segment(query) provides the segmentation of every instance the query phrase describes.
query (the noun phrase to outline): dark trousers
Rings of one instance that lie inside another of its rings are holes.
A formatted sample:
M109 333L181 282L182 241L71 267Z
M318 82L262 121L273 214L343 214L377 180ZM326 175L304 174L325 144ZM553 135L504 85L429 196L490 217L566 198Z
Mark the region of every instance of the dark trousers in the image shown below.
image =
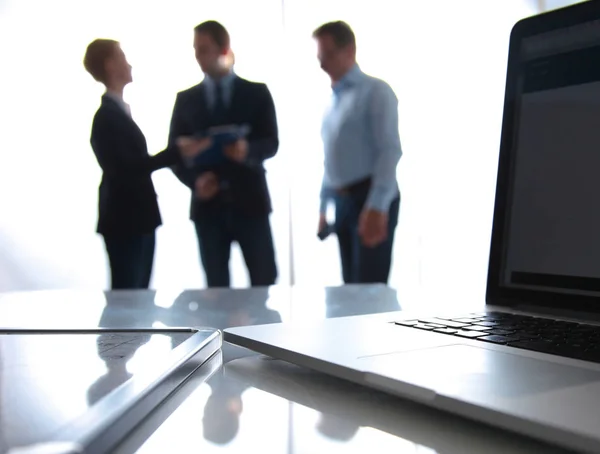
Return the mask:
M274 248L270 224L268 215L252 217L243 215L227 207L220 212L197 220L195 224L199 245L201 259L204 269L208 287L230 287L229 261L232 242L237 242L241 249L249 274L252 286L269 286L274 284L277 277L277 271Z
M359 218L367 196L367 189L354 193L335 196L336 212L335 232L338 238L342 269L343 279L346 284L357 283L382 283L387 284L391 267L392 257L392 252L395 230L398 222L400 198L396 198L390 205L388 225L388 237L384 242L374 247L368 247L364 246L358 232L359 225Z
M120 289L148 289L152 272L155 248L155 232L150 234L128 235L104 235L104 241L110 264L111 278L111 289L115 290Z

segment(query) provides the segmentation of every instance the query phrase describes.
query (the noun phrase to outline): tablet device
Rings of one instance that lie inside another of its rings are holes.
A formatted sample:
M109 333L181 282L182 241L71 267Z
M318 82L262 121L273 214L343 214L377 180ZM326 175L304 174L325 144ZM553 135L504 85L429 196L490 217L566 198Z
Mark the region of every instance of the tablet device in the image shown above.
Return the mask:
M222 340L220 331L213 329L166 328L162 329L18 330L0 330L0 454L59 454L108 453L136 426L221 348Z

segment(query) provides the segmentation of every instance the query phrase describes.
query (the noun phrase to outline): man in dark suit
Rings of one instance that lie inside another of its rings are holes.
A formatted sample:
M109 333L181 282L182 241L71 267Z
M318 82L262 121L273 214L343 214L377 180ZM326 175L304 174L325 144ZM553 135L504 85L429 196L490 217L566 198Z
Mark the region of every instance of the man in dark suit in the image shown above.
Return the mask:
M152 156L148 152L144 135L131 116L129 107L123 100L124 87L132 81L131 67L117 41L105 39L96 39L88 46L84 59L84 66L94 79L106 85L106 92L102 97L101 105L94 116L91 135L91 144L98 162L102 169L102 178L99 190L99 213L97 231L103 236L110 264L112 289L139 289L148 287L152 270L155 247L155 230L162 223L151 174L154 170L171 166L178 161L177 147L173 147ZM187 147L192 149L199 144L191 140Z
M193 136L214 126L231 125L250 125L250 131L246 138L225 146L223 152L226 158L222 163L196 166L191 170L181 163L174 167L174 172L181 181L192 189L191 216L196 228L202 262L209 287L230 287L229 262L231 245L234 240L240 245L249 273L252 286L274 285L277 275L274 249L269 217L272 209L263 162L276 154L279 145L276 115L272 96L265 84L251 82L239 77L232 71L233 59L228 31L217 21L206 21L195 27L194 44L196 58L205 76L200 84L178 93L172 116L169 143L174 144L179 136Z

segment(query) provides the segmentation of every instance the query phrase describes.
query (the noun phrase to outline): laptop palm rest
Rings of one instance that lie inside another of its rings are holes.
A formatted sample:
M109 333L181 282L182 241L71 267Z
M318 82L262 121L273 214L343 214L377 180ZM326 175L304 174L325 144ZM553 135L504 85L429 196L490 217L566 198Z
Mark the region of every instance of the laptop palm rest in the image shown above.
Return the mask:
M429 388L439 394L460 397L468 396L476 400L488 400L495 397L505 399L519 399L537 394L544 394L557 390L576 387L597 381L600 385L600 372L581 367L566 365L549 361L473 346L456 344L360 358L363 367L367 370L376 370L378 375L384 375Z
M442 346L387 354L357 359L361 368L366 371L365 381L368 385L399 395L422 401L434 407L499 427L552 442L568 443L584 449L599 448L595 440L600 412L596 399L600 392L600 372L584 366L570 365L560 358L553 359L535 358L526 354L503 352L483 347L464 344L451 344ZM407 391L413 388L430 389L432 395L423 400Z

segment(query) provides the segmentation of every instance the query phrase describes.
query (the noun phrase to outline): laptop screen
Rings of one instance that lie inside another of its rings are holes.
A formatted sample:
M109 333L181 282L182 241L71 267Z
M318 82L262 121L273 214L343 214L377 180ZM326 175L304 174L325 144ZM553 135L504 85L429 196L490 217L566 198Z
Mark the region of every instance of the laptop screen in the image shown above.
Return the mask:
M501 285L505 287L578 294L600 295L600 21L592 21L522 39L519 53L515 124L505 228L505 245L501 269Z

